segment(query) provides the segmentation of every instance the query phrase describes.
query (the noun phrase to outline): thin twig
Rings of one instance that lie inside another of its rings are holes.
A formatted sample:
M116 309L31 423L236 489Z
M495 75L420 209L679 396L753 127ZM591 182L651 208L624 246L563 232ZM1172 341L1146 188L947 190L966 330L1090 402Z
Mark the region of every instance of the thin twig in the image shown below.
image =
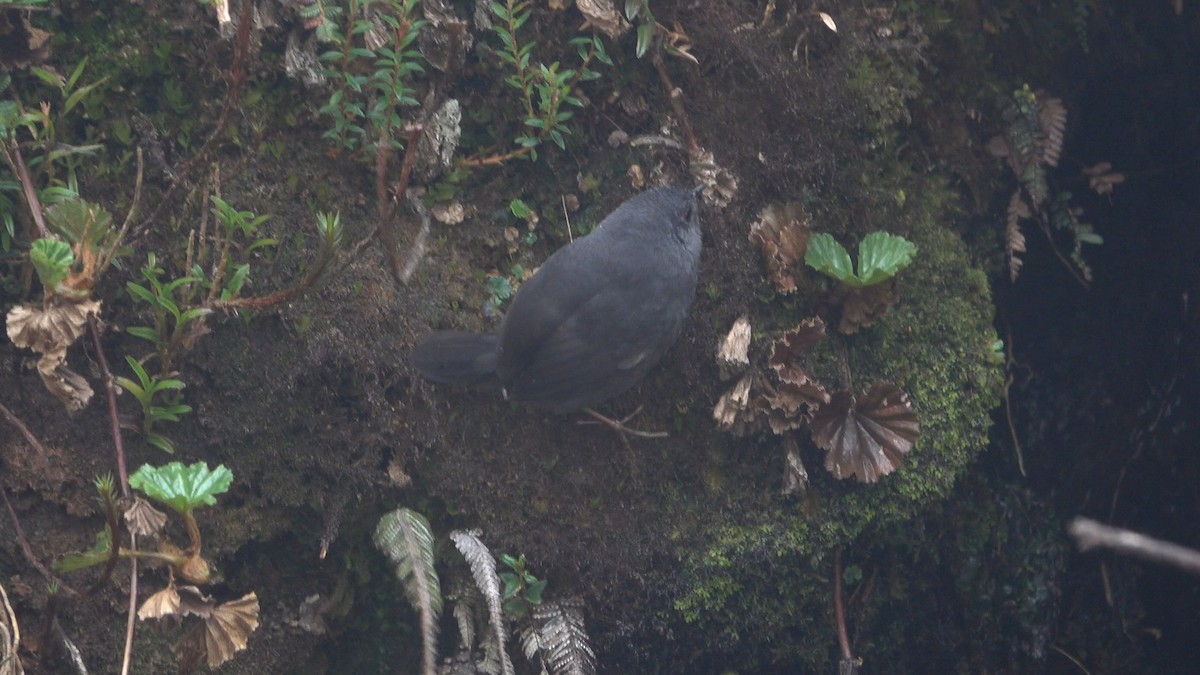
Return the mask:
M57 584L69 597L76 597L80 594L73 588L66 584L49 570L33 553L17 515L8 497L6 488L0 483L0 495L11 518L18 543L24 557L43 577L48 582Z
M139 207L143 183L143 150L139 145L136 149L136 160L137 166L134 190L131 204L124 221L116 237L108 248L100 254L96 269L97 278L108 268L129 231Z
M667 72L659 50L655 49L651 59L653 63L682 128L687 142L687 149L690 157L694 158L699 155L701 149L697 141L688 115L682 101L683 92L673 84Z
M1051 643L1050 647L1059 653L1070 661L1086 675L1091 675L1087 668L1077 659L1058 646Z
M1007 424L1015 451L1018 467L1022 476L1027 476L1023 458L1023 454L1019 438L1014 425L1010 391L1014 378L1012 371L1016 363L1013 354L1013 339L1010 325L1008 329L1008 339L1006 343L1006 354L1004 394L1006 418Z
M1081 550L1085 551L1098 547L1110 548L1119 553L1125 554L1151 561L1165 563L1195 574L1200 574L1200 552L1183 546L1157 539L1125 529L1108 526L1087 518L1077 517L1070 524L1068 530Z
M0 671L0 675L23 675L24 671L18 652L21 643L19 626L15 612L10 603L4 586L0 583L0 599L3 603L4 612L3 619L0 623L0 638L3 638L3 650L0 655Z
M132 648L137 612L138 582L138 565L136 556L130 556L130 583L129 604L127 614L127 623L121 675L128 675L131 661ZM136 534L130 533L131 542L130 551L137 551Z
M405 126L405 153L398 182L394 193L389 191L387 185L389 142L386 132L382 131L376 151L376 193L379 218L377 230L389 264L389 270L397 281L405 284L408 280L400 263L393 223L398 201L408 197L407 192L419 137L424 128L424 124L415 122ZM391 194L396 194L395 200L391 198Z
M48 468L49 464L49 459L48 454L45 448L20 419L5 406L0 402L0 416L2 416L11 424L19 430L29 444L37 453L43 468Z
M14 140L5 146L6 157L14 170L22 187L22 193L38 230L39 236L44 238L50 236L43 217L41 204L16 141Z
M404 266L400 273L400 281L405 284L409 282L427 251L427 241L431 232L432 219L428 211L419 199L414 199L409 194L408 199L410 204L416 212L420 221L420 228L411 246Z
M849 660L853 658L849 642L848 633L846 628L845 613L842 595L842 552L840 547L835 551L834 570L834 604L836 625L841 656L843 660Z
M104 383L108 405L111 431L113 438L115 455L122 494L127 500L130 496L126 460L120 428L119 413L116 400L116 390L101 343L97 317L93 314L88 315L88 323L101 372L101 377Z

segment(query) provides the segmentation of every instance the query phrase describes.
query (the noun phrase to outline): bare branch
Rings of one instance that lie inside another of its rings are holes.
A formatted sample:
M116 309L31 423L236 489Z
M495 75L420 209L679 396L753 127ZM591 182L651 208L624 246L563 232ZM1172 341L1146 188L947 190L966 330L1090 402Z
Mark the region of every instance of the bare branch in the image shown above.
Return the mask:
M1110 548L1119 553L1157 562L1165 563L1196 574L1200 574L1200 552L1172 543L1157 539L1125 529L1108 526L1087 518L1077 517L1071 523L1068 530L1081 550L1085 551L1098 547Z

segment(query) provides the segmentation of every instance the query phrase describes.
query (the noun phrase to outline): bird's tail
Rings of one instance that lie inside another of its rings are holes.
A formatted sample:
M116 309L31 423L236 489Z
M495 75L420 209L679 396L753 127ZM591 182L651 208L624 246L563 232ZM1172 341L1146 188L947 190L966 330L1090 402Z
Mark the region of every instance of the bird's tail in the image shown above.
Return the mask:
M484 385L496 381L496 368L498 336L492 332L483 334L458 331L433 331L421 339L413 348L410 356L413 367L431 381L473 385Z

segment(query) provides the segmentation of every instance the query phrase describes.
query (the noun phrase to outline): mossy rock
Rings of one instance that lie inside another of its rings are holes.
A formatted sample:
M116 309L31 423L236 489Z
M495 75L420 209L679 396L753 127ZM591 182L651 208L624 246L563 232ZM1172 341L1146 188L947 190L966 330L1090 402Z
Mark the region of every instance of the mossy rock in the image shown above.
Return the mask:
M919 249L912 265L900 273L901 299L883 319L845 339L857 394L878 379L894 382L908 393L921 422L921 437L899 470L874 484L838 480L822 469L823 453L808 442L808 433L800 430L803 458L813 483L799 500L780 496L776 482L730 488L721 510L713 509L709 499L678 499L678 522L691 524L680 540L705 544L681 547L682 577L663 581L677 590L672 609L675 617L703 635L709 649L729 659L726 665L754 671L779 663L798 663L815 668L829 664L835 644L832 597L833 550L840 546L868 546L882 539L904 538L906 523L946 496L987 443L992 411L999 401L1003 373L991 347L996 339L991 296L986 276L976 267L957 232L948 189L938 180L927 179L900 210L892 229L903 232ZM766 440L772 455L757 454L754 461L782 470L784 457L775 440ZM753 441L733 440L744 449ZM826 350L825 360L836 359L832 350ZM815 369L833 371L831 363Z

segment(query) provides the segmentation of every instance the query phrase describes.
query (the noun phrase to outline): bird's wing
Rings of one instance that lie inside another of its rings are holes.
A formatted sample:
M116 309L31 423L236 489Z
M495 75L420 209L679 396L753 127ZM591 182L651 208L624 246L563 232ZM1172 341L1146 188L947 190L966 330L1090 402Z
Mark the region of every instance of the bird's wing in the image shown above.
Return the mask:
M514 329L503 332L500 359L500 376L512 398L539 404L554 410L573 410L602 402L632 385L657 363L684 321L684 312L663 305L658 299L667 296L653 278L620 278L622 271L609 265L608 272L618 278L558 280L558 274L545 275L542 288L526 295L538 301L513 307L505 321ZM586 287L591 293L577 292Z

